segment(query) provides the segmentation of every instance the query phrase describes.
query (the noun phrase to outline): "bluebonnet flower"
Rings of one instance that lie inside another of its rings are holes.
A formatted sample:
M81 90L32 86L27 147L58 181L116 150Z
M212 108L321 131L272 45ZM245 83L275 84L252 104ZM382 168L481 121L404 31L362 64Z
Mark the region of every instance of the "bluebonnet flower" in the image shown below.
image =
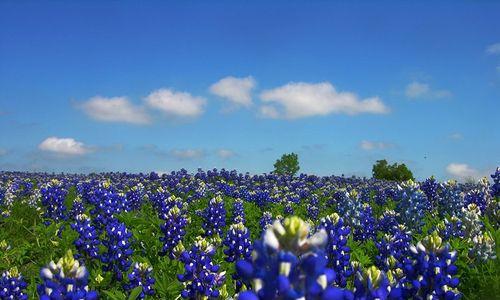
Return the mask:
M390 234L385 234L380 240L375 243L379 253L376 256L376 263L378 267L384 271L390 271L388 270L395 266L391 266L391 260L395 259L397 263L403 261L407 254L409 249L412 238L410 234L406 229L404 225L400 224L392 230Z
M309 203L307 203L307 211L309 219L313 220L317 220L319 213L319 200L317 196L316 195L312 195L309 201Z
M259 222L260 227L263 231L264 230L269 226L271 225L273 221L272 218L272 213L267 211L265 211L262 216Z
M99 246L100 244L99 235L95 228L92 224L89 217L85 214L81 214L76 217L76 222L71 224L71 228L79 234L78 238L74 241L74 245L79 252L76 256L78 258L81 256L88 258L94 259L99 257Z
M466 206L473 203L478 206L481 212L482 212L483 214L486 209L488 203L487 202L487 195L477 188L466 193L464 197L464 205Z
M185 228L188 224L188 220L186 216L184 211L177 206L173 206L166 215L165 223L160 226L162 233L163 231L164 236L159 238L163 245L160 255L168 255L172 259L176 257L174 249L181 242L185 234Z
M145 263L135 263L132 272L128 275L129 283L124 285L124 289L127 291L130 291L139 286L141 286L142 290L137 299L143 299L147 296L151 296L155 294L154 286L155 280L152 276L152 268L149 264Z
M61 220L65 220L67 218L66 213L65 198L67 194L67 191L59 181L54 179L49 183L45 185L40 189L41 199L41 203L45 208L44 217L48 219L44 222L48 226L52 221L57 222Z
M386 233L391 233L397 228L399 224L397 220L399 218L399 214L397 213L393 210L386 209L382 215L381 215L376 224L376 230Z
M22 275L18 272L17 268L13 267L8 271L3 272L0 278L0 300L7 300L11 299L22 300L27 300L28 296L26 292L27 284L24 279Z
M482 234L474 236L472 240L473 247L469 250L469 254L471 257L475 257L483 261L492 260L496 259L495 241L491 236L489 232L487 232Z
M483 226L482 222L480 218L481 216L481 212L479 208L476 204L472 203L466 207L462 208L461 215L461 221L464 234L464 237L470 241L476 236L480 235L482 230Z
M492 180L493 178L493 183L491 186L491 195L493 198L496 197L500 197L500 167L497 167L495 173L491 175Z
M210 200L207 208L203 212L204 221L203 223L204 235L207 237L212 237L215 235L221 236L223 229L225 225L226 213L223 200L221 196L217 196Z
M78 215L86 213L85 212L85 208L83 202L79 196L77 196L73 202L73 205L70 211L70 215L74 220Z
M462 193L456 181L450 180L441 185L441 187L438 201L439 205L439 210L440 216L450 215L450 216L454 215L458 215L461 209L464 205L464 198Z
M236 199L234 202L232 218L232 222L235 223L240 223L240 222L244 224L245 222L245 214L244 210L243 201L240 199Z
M438 200L439 195L438 194L438 190L440 186L439 182L433 177L435 176L431 176L431 177L427 179L423 182L421 183L420 188L425 194L426 195L429 202L432 206L432 207L436 207Z
M308 239L309 226L298 217L285 218L283 226L279 221L275 221L273 226L268 228L261 239L255 242L252 262L242 260L238 262L236 266L238 274L246 281L247 286L251 285L252 289L239 294L239 300L272 299L332 299L332 295L338 296L340 300L349 292L331 286L334 280L334 271L326 268L327 262L323 247L327 241L327 233L322 229Z
M225 249L224 248L225 260L228 262L234 262L242 259L249 261L252 253L253 248L252 243L248 229L244 226L243 222L231 225L223 242ZM241 290L242 284L237 273L231 275L236 284L237 291Z
M219 297L220 293L218 289L221 287L225 279L225 272L218 273L220 267L212 262L212 258L215 252L215 250L212 245L202 238L198 237L194 244L189 251L184 251L178 259L184 264L184 273L177 275L179 281L180 281L184 284L184 288L180 295L184 298L195 299L210 299Z
M126 211L137 210L142 206L142 203L144 195L144 187L141 183L137 183L139 184L133 186L130 190L125 193L125 197L129 207L125 207Z
M102 243L106 248L106 252L102 254L101 259L104 264L103 269L105 271L113 271L116 279L120 281L123 280L123 273L128 271L131 265L130 256L134 253L130 246L130 239L132 235L123 223L114 220L106 226L106 238Z
M457 272L457 268L454 264L457 257L455 252L450 250L449 245L442 243L442 239L439 236L436 230L433 233L425 238L415 246L410 246L411 259L406 260L404 267L404 277L400 279L400 287L405 298L424 299L456 299L460 298L460 294L457 289L459 282L458 277L453 277Z
M359 215L359 219L354 227L354 239L358 241L363 241L371 239L374 240L376 236L375 225L376 227L376 220L373 214L371 206L367 203L364 203L361 210Z
M401 222L405 224L409 229L416 231L420 231L423 224L423 217L425 214L425 212L429 210L429 201L424 193L420 190L418 185L411 180L409 180L401 185L399 188L398 201L397 206L397 210L399 213Z
M319 227L326 231L328 239L325 249L325 253L328 260L328 267L332 268L335 272L335 284L341 287L346 287L347 279L353 272L350 262L350 249L347 245L348 236L350 233L350 228L344 224L344 220L335 213L322 219Z
M459 218L455 216L451 216L450 218L446 218L439 224L437 229L444 240L447 241L451 238L463 238L464 236L464 228L462 222Z
M224 254L226 255L225 260L229 262L233 262L242 259L248 260L250 258L252 251L252 246L248 229L244 225L243 223L231 224L225 239L223 243L225 246Z
M69 250L64 257L59 260L56 265L52 260L48 265L48 266L41 269L40 276L43 282L43 283L37 286L37 291L41 300L77 299L88 300L94 300L99 298L97 291L89 291L88 285L88 274L87 269L76 260L74 258L71 251Z
M290 201L286 201L284 205L284 207L283 211L285 216L289 215L293 215L294 214L294 210L292 204L292 202Z
M384 272L380 271L377 267L372 266L362 271L357 271L356 274L354 284L354 298L357 299L375 300L376 299L387 299L391 290L389 280Z
M116 215L125 210L126 202L125 196L114 189L109 181L105 181L99 185L99 187L92 192L89 202L95 206L90 212L94 216L93 221L95 226L100 229L105 228L107 224L115 221L115 215Z

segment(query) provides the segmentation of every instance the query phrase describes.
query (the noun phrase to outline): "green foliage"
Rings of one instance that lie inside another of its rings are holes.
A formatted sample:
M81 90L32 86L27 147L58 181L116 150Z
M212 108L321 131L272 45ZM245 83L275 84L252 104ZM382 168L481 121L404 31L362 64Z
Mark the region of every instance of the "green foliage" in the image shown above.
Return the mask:
M402 164L395 163L391 165L385 160L379 160L373 165L372 172L374 178L378 179L382 179L396 181L404 181L412 179L413 180L414 178L412 173L407 167L404 163Z
M274 173L280 175L288 175L292 176L296 174L299 170L300 168L298 159L298 155L294 153L289 153L291 154L283 154L282 157L275 162L274 167L275 168Z

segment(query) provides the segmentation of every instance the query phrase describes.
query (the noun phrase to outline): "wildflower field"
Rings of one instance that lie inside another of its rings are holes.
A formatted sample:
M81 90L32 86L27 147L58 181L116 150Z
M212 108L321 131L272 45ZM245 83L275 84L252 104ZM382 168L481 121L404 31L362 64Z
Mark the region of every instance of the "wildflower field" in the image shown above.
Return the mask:
M500 167L491 176L476 183L438 182L433 177L421 182L396 182L351 177L281 176L272 174L250 175L222 169L189 173L183 170L169 174L143 174L109 173L82 175L2 172L0 176L0 299L266 299L500 299L500 268L498 257L500 234Z

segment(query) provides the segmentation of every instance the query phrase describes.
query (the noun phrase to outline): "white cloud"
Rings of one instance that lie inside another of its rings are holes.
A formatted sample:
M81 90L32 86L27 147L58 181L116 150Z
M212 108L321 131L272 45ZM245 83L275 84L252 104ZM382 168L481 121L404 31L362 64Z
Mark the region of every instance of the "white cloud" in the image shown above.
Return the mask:
M179 92L169 89L164 88L151 92L146 98L146 102L150 107L161 111L170 116L187 117L196 117L202 114L207 101L201 97L196 97L186 92Z
M151 122L149 115L145 112L144 108L132 105L126 97L115 97L109 98L98 96L96 96L83 103L78 105L84 112L95 120L107 122L120 122L136 124L147 124Z
M255 86L256 84L255 80L250 76L242 78L238 78L230 76L224 78L213 84L210 88L210 92L231 102L234 104L243 106L247 107L252 104L251 91Z
M72 138L68 138L48 137L38 145L38 148L43 151L50 152L58 154L67 155L83 155L89 153L92 149L88 147L81 142L77 141Z
M447 173L452 176L460 180L474 179L474 180L478 179L482 177L479 171L473 168L466 164L462 163L450 163L446 168Z
M390 111L378 97L374 97L360 100L355 94L348 92L338 92L333 85L327 82L317 83L316 84L300 82L296 83L293 82L277 88L265 91L260 96L262 101L272 103L274 102L278 107L270 105L265 105L260 108L261 114L266 117L294 119L322 115L327 115L333 113L353 115L364 113L382 114Z
M431 89L430 85L426 83L416 82L418 81L413 81L407 85L405 91L405 95L409 98L413 99L422 98L431 98L436 99L447 98L452 96L451 92L447 90L435 90Z
M449 138L455 140L462 140L463 138L462 134L458 133L454 133L450 135Z
M388 143L372 141L363 140L360 144L361 149L368 151L376 149L386 149L391 147L394 145Z
M180 159L184 159L188 160L191 159L195 159L203 157L205 154L203 150L197 149L175 149L170 151L170 154L174 157Z
M500 54L500 43L496 43L491 45L486 48L486 53L489 54Z
M220 149L217 151L217 155L221 158L224 159L228 159L235 156L236 155L235 152L232 151L227 149Z
M0 148L0 156L3 156L7 154L7 150Z

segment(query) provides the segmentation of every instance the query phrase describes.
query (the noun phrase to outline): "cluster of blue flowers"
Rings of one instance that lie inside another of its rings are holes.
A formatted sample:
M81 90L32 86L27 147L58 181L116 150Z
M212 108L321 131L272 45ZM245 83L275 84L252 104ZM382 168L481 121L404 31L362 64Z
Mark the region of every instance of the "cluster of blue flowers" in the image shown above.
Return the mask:
M54 179L40 189L41 199L41 203L45 209L44 217L46 218L45 222L48 226L51 222L56 222L67 219L65 202L65 198L67 194L67 190L63 187L62 183Z
M19 300L27 300L28 296L26 292L27 284L24 279L22 275L18 272L17 268L11 268L10 270L2 273L0 279L0 300L14 299Z
M350 233L350 228L344 224L344 220L335 213L321 220L320 227L326 231L328 238L325 250L326 257L328 260L328 267L332 268L335 272L335 284L341 287L345 287L347 283L347 278L351 276L353 271L350 261L350 249L347 245L348 236Z
M132 235L123 223L122 223L115 220L106 226L106 238L102 243L106 248L106 252L101 255L101 259L104 264L103 269L105 271L112 271L117 281L123 281L123 273L126 273L129 269L132 263L129 257L134 253L130 245L130 239Z
M172 259L176 257L178 253L174 250L182 241L185 234L185 228L188 224L188 220L186 216L184 211L177 206L173 206L166 215L165 223L159 226L164 236L160 237L160 241L161 241L163 245L161 250L160 255L167 255Z
M88 300L95 300L99 298L97 291L90 291L88 287L88 274L87 269L76 260L75 260L71 251L67 251L69 252L56 263L52 261L45 267L41 269L40 276L43 282L36 288L41 300L77 299Z
M145 263L135 263L132 271L128 276L129 283L124 285L125 291L130 291L139 286L143 287L140 294L139 294L137 299L143 299L147 296L151 296L155 294L154 286L155 280L152 276L152 268L149 264Z
M203 224L204 234L207 237L211 237L215 235L221 236L224 227L226 223L226 211L224 207L224 203L222 198L220 195L211 199L207 207L203 212L204 222Z
M225 281L225 272L218 273L220 268L220 266L213 263L212 258L215 252L215 250L211 244L206 240L199 237L195 242L189 251L185 251L180 255L179 259L184 265L184 274L178 274L178 280L184 284L184 288L181 293L181 297L188 299L203 299L203 297L211 299L219 297L220 293L219 289Z
M99 258L99 245L101 244L98 233L87 215L83 214L76 215L76 221L71 224L71 228L77 232L79 236L74 242L74 244L78 252L76 255L78 259L81 255L82 257L90 259L95 259Z

